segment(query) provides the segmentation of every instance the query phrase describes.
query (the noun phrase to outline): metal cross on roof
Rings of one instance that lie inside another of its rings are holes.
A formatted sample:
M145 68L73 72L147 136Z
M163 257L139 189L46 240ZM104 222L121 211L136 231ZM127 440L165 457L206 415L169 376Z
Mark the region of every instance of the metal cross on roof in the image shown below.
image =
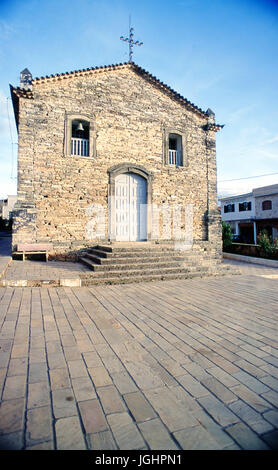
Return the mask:
M134 30L135 29L129 26L129 37L123 38L125 37L121 36L120 39L124 41L129 43L129 62L132 62L133 51L133 47L134 45L141 46L143 45L143 42L135 41L133 39L134 33L133 35Z

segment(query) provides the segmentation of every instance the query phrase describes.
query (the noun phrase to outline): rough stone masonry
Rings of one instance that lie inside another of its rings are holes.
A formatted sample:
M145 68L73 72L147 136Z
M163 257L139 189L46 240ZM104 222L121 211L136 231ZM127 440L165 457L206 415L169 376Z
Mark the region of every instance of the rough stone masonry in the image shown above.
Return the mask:
M219 258L221 251L220 217L217 209L216 186L216 157L215 134L223 126L215 124L215 116L211 110L204 112L146 71L133 63L94 68L37 78L30 78L20 87L10 87L18 130L18 201L15 212L13 231L13 249L19 243L52 242L54 248L53 257L69 256L81 249L98 241L86 238L86 226L93 216L88 209L94 203L107 209L109 198L113 193L115 175L129 171L140 175L147 180L147 204L162 207L184 206L192 203L194 207L193 226L194 245L204 245L214 258ZM89 124L89 156L71 155L71 132L74 119ZM167 164L170 133L180 136L182 144L182 161L179 166ZM103 242L111 239L108 211L105 211ZM152 228L152 212L147 217L147 240L153 239ZM156 242L162 241L163 223L160 216ZM168 241L174 239L170 230Z

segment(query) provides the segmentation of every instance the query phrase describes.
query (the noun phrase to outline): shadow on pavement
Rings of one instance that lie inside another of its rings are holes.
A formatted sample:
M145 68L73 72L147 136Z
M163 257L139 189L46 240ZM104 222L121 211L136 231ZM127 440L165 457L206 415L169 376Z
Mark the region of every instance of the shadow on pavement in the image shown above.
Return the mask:
M11 256L11 239L12 241L11 235L3 232L0 232L0 256Z

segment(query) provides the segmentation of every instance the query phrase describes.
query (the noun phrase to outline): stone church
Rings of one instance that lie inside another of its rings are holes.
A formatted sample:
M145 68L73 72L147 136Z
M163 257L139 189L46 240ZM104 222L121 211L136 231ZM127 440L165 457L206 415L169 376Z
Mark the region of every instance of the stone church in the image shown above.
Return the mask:
M123 242L133 242L141 246L144 242L157 245L174 243L177 238L174 232L173 212L180 208L180 228L182 233L186 226L186 207L192 207L192 250L200 248L210 254L210 260L219 260L221 256L221 239L220 218L217 207L216 184L216 132L224 126L215 123L215 114L209 109L205 112L133 62L113 65L91 68L37 78L33 78L28 69L23 70L19 87L10 86L18 132L18 197L13 228L13 250L20 243L52 242L53 248L52 257L72 256L88 247L100 244L118 246Z

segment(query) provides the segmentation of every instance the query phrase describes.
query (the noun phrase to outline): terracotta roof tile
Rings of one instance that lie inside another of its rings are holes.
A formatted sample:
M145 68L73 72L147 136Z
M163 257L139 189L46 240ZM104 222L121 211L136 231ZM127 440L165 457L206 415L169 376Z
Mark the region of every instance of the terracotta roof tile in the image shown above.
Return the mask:
M123 62L125 63L114 64L82 69L58 74L54 74L41 77L37 77L32 80L32 84L39 84L49 80L59 80L63 78L68 78L75 75L86 74L89 72L98 72L117 69L124 68L131 68L136 73L140 75L155 86L167 93L170 96L181 104L185 106L192 111L203 117L208 118L210 114L204 111L191 102L167 85L147 71L133 62ZM13 91L17 96L21 96L27 98L32 98L33 96L31 91L23 90L20 88L13 88ZM209 128L216 131L223 127L223 125L214 124Z

